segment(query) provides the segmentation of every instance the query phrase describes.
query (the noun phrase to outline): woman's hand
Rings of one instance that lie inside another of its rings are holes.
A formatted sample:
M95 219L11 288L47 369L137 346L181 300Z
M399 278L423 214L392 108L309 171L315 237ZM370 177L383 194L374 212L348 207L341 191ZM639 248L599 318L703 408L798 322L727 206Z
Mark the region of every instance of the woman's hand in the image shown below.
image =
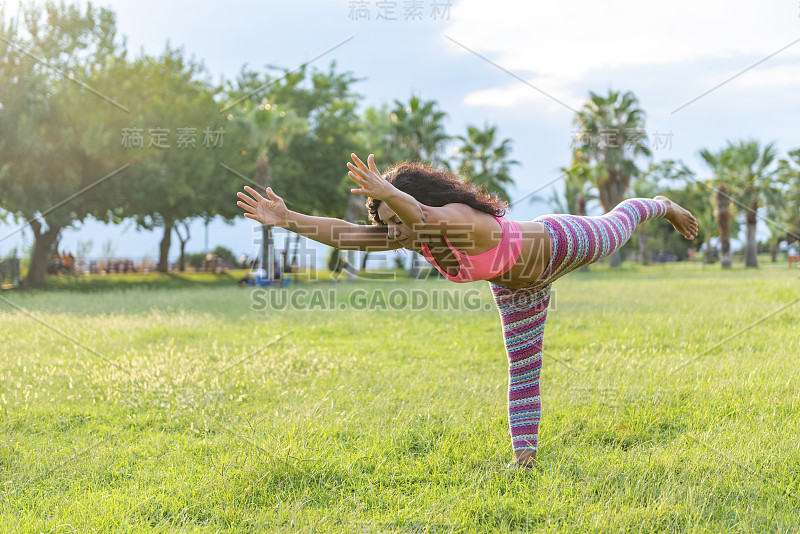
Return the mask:
M250 195L240 192L236 194L242 200L237 202L238 206L245 210L244 216L248 218L253 219L265 225L276 226L282 226L286 224L287 216L289 212L283 200L272 191L270 187L266 188L267 198L264 197L251 187L245 185L245 189Z
M385 179L384 179L374 163L374 155L370 154L368 158L368 166L363 163L355 154L350 154L355 164L348 162L347 165L350 170L348 174L361 188L350 189L352 193L369 196L378 200L384 201L397 190Z

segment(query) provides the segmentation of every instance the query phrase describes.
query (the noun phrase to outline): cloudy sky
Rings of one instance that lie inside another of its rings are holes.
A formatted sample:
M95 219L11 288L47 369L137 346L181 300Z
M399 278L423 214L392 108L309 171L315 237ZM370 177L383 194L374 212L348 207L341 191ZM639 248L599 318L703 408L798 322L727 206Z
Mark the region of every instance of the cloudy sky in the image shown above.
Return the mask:
M335 60L339 70L347 70L364 79L355 86L367 105L408 99L412 94L437 101L448 114L448 133L461 134L468 125L496 124L501 135L513 139L514 157L522 163L514 171L516 186L511 197L518 200L540 188L545 198L558 183L558 168L569 163L574 115L591 91L604 93L611 89L634 92L647 114L646 131L656 159L681 158L702 177L708 173L696 154L701 148L720 149L728 140L757 139L763 143L775 141L781 156L800 145L798 103L800 84L800 4L799 0L630 2L620 0L556 2L509 0L397 0L200 1L108 0L95 3L113 8L131 52L159 53L167 41L203 61L214 77L234 78L244 64L255 70L271 63L292 69L317 57L313 65L324 69ZM95 256L101 252L101 244L113 238L116 255L138 258L156 255L159 235L87 222L80 231L65 231L62 241L65 249L76 250L78 240L93 239ZM231 227L217 222L210 226L210 245L225 244L237 253L256 254L251 223L242 219ZM546 204L520 200L510 211L514 219L529 219L550 210ZM187 249L200 252L204 247L202 226L197 224ZM0 243L0 253L22 242L19 236ZM16 2L7 2L6 11L13 12Z

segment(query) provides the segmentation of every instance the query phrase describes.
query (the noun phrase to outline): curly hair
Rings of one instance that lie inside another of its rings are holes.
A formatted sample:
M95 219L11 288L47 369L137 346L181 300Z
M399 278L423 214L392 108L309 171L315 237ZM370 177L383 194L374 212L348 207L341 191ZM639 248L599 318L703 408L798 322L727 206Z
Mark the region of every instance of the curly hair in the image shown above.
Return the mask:
M490 194L483 188L465 181L456 175L429 165L404 162L390 167L382 176L398 189L410 195L423 204L428 206L439 207L452 203L463 203L479 211L499 217L505 216L506 204L495 195ZM372 225L386 225L385 221L381 220L378 214L378 208L382 201L368 196L366 204Z

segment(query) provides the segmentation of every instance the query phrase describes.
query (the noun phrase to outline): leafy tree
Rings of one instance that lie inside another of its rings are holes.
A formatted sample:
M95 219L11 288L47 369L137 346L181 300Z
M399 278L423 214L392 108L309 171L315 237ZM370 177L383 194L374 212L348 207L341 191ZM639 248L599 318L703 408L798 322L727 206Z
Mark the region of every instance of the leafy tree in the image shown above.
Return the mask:
M55 252L61 230L90 216L102 221L115 220L118 200L114 192L112 181L119 182L117 174L126 170L110 152L117 138L115 125L126 116L126 108L117 100L120 90L113 75L125 61L125 49L117 40L115 16L109 9L95 8L88 3L84 11L77 6L47 2L41 7L22 5L17 18L6 19L0 14L0 204L16 221L25 221L31 228L34 240L26 282L31 287L44 286L48 257Z
M595 177L600 201L605 211L609 211L624 199L633 177L639 176L641 172L635 160L642 156L650 156L650 149L640 141L643 136L645 121L644 111L640 108L638 100L632 92L621 93L617 91L609 91L608 97L590 92L590 98L578 112L574 121L580 129L581 134L576 142L576 148L582 151L588 161L598 167ZM620 266L621 256L616 252L610 256L611 266Z
M123 215L134 218L139 227L147 229L163 228L157 270L166 273L173 231L177 232L181 245L180 267L185 266L184 250L188 237L188 221L195 217L220 215L229 218L236 214L234 199L238 184L222 180L225 171L219 165L220 151L230 153L230 147L225 147L224 130L225 118L218 110L219 105L215 99L219 90L208 81L205 68L194 60L185 58L182 50L167 48L159 57L141 56L130 65L128 74L130 80L126 85L133 102L129 127L122 130L119 150L131 160L131 176L124 183ZM131 138L138 134L142 139L140 143L132 143ZM183 235L176 229L180 226L184 228Z
M217 246L212 252L215 256L226 262L233 264L237 262L234 254L229 248L222 246Z
M243 69L235 82L229 84L227 92L228 101L237 104L228 110L231 120L237 115L237 108L248 109L241 104L247 101L276 104L279 110L290 111L307 124L307 130L291 136L283 149L273 146L269 153L270 177L273 189L286 199L287 206L291 209L319 216L342 217L345 213L350 189L346 165L355 147L359 146L356 140L359 118L355 110L360 96L352 91L352 85L359 80L348 72L338 73L334 61L327 71L309 70L304 67L292 73L272 66L266 74ZM231 142L241 149L230 165L246 176L255 176L256 168L250 154L256 150L247 131L240 129L234 124Z

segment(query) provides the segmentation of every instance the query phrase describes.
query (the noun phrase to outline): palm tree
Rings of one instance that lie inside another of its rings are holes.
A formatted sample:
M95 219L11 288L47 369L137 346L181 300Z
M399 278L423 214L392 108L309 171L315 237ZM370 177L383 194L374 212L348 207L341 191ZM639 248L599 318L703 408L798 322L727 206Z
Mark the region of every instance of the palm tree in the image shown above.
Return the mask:
M563 167L559 169L565 177L564 182L565 188L562 202L554 188L549 200L552 209L558 213L567 213L586 217L588 202L598 198L594 191L595 180L593 174L598 168L591 167L579 149L573 152L573 159L571 167ZM581 271L585 272L589 271L589 265L581 266ZM531 201L540 200L535 196Z
M715 225L714 206L710 201L696 203L691 211L695 217L701 230L700 234L703 240L704 253L705 257L704 264L710 264L714 262L713 248L711 243L714 238L719 236L719 226ZM695 182L687 185L686 191L695 195L701 198L707 198L707 190L705 184Z
M448 113L437 109L438 104L435 100L423 101L416 96L412 96L407 105L395 99L395 106L391 111L390 116L392 127L389 146L390 154L394 161L406 160L436 164L441 163L441 156L444 143L450 138L444 131L443 121Z
M780 201L771 203L766 206L767 211L767 215L766 219L768 228L770 233L768 241L769 245L771 260L772 264L777 262L778 246L779 244L787 234L786 229L780 222L782 220L786 203L783 198Z
M640 175L640 170L636 164L636 158L642 156L650 157L651 151L647 145L640 142L645 123L645 114L633 92L621 93L617 91L609 91L607 98L590 91L590 98L576 115L574 122L583 134L577 141L577 146L585 155L588 161L599 168L594 174L601 204L607 213L624 199L631 182L631 178ZM611 267L620 266L621 258L617 250L610 257Z
M406 160L430 163L436 165L441 164L441 156L444 144L450 137L445 133L443 122L448 114L437 109L438 105L435 100L423 101L414 95L407 104L395 100L395 107L391 110L390 117L392 125L388 151L393 161L401 161ZM413 254L409 275L413 278L418 278L420 271L417 254Z
M700 156L712 170L713 176L710 182L715 195L716 212L719 232L721 267L725 269L731 268L730 247L730 215L731 195L729 190L733 183L733 149L730 143L727 148L721 150L717 153L713 153L706 149L700 150Z
M572 165L568 168L563 166L559 169L565 177L564 181L565 189L562 201L554 189L549 201L554 211L560 213L567 213L586 217L589 202L598 198L594 188L596 181L594 174L598 168L590 166L580 151L574 151Z
M487 123L482 131L475 126L467 126L467 136L456 136L461 142L461 146L456 150L455 161L456 167L460 175L490 192L496 194L505 201L510 201L506 187L513 184L513 179L510 174L510 166L519 164L518 161L510 159L511 146L512 140L507 138L497 143L496 136L496 127L490 127Z
M779 164L778 180L784 185L784 208L778 221L786 230L785 238L788 242L793 243L800 240L800 148L789 152L789 159L782 159Z
M780 203L781 193L775 186L775 177L778 170L771 165L775 162L776 152L774 143L770 143L762 149L757 141L747 141L731 147L733 151L733 162L738 192L738 199L741 206L746 207L745 214L747 233L745 260L746 267L758 267L757 254L756 229L759 205L763 202L770 204Z
M250 145L254 147L256 154L255 175L254 180L264 189L270 186L272 182L270 160L270 154L277 150L284 150L294 137L307 131L309 124L292 110L280 110L277 105L271 104L265 99L257 106L246 104L243 109L243 115L240 119L247 131L247 137ZM265 224L262 228L262 267L267 271L267 280L274 280L274 257L271 227Z

